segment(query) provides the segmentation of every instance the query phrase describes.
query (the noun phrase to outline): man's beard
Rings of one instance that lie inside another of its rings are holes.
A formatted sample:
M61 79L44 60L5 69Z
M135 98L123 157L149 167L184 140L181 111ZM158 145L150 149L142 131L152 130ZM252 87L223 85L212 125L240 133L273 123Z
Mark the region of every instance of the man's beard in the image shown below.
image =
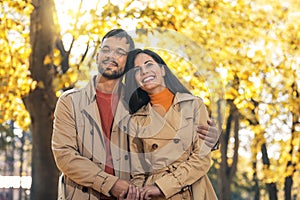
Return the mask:
M110 79L117 79L123 76L124 75L124 71L120 72L121 71L114 71L111 73L107 73L106 74L105 69L101 68L99 69L100 75L101 73L103 77Z

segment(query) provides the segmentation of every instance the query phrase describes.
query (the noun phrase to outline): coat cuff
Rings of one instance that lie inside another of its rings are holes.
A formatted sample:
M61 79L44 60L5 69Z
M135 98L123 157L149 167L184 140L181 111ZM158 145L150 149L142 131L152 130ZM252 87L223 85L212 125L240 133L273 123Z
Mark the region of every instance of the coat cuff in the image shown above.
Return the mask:
M111 196L110 191L118 179L118 177L105 173L100 173L96 178L93 185L93 189L109 197Z
M178 181L176 181L176 178L166 179L162 178L157 180L156 179L155 183L163 193L165 195L166 199L168 199L178 192L179 189L179 192L181 187L182 189L182 187Z

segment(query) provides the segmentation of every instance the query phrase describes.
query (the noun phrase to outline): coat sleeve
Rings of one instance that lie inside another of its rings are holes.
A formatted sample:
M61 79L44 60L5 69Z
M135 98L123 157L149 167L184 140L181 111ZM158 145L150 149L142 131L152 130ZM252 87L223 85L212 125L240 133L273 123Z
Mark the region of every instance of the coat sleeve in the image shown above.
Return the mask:
M109 192L117 180L118 178L107 173L96 164L90 160L86 157L82 156L79 151L76 130L75 122L74 109L72 99L69 95L62 95L59 99L57 103L54 115L54 119L52 141L52 151L57 165L60 171L68 177L79 185L91 188L95 190L108 196L110 196Z
M155 184L159 187L164 194L167 199L179 192L185 190L194 183L202 177L207 174L211 164L211 159L210 155L211 149L205 145L204 141L200 139L196 133L194 133L194 140L191 148L191 152L187 160L183 162L176 166L169 166L171 174L169 173L157 180L156 180ZM202 101L198 101L197 105L194 111L196 123L201 124L207 123L208 115L206 108Z
M131 172L132 180L131 180L133 184L139 187L143 186L146 179L146 175L147 169L145 161L144 153L143 148L143 144L141 139L137 137L138 133L137 127L136 125L131 118L129 125L130 131L129 141L131 160Z

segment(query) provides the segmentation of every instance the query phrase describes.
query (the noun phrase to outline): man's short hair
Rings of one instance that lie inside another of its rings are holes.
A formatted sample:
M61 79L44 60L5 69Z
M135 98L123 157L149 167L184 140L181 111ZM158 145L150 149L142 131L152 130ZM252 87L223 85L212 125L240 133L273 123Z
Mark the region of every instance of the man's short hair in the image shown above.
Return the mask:
M111 30L105 34L103 38L102 37L102 42L103 42L105 38L114 37L120 38L124 38L125 36L127 43L128 44L130 45L129 48L130 51L134 49L135 47L134 42L132 38L125 30L121 29L113 29Z

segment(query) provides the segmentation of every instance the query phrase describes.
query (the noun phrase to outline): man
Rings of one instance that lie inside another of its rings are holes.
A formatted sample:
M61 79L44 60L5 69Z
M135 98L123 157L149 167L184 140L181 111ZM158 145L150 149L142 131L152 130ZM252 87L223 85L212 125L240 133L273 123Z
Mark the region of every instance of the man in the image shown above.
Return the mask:
M52 149L56 163L59 169L63 174L63 182L65 186L65 199L124 199L127 194L127 199L133 200L139 198L139 192L134 186L130 185L130 171L127 132L127 123L123 123L130 117L122 98L122 84L121 80L125 72L125 66L128 52L134 49L134 42L127 32L121 29L115 29L110 31L103 37L100 50L97 55L98 75L91 80L85 88L78 90L74 90L68 91L61 95L56 105L52 144ZM211 126L201 127L198 131L203 139L207 135L206 143L211 147L215 143L217 136L217 132L214 123L209 122Z

